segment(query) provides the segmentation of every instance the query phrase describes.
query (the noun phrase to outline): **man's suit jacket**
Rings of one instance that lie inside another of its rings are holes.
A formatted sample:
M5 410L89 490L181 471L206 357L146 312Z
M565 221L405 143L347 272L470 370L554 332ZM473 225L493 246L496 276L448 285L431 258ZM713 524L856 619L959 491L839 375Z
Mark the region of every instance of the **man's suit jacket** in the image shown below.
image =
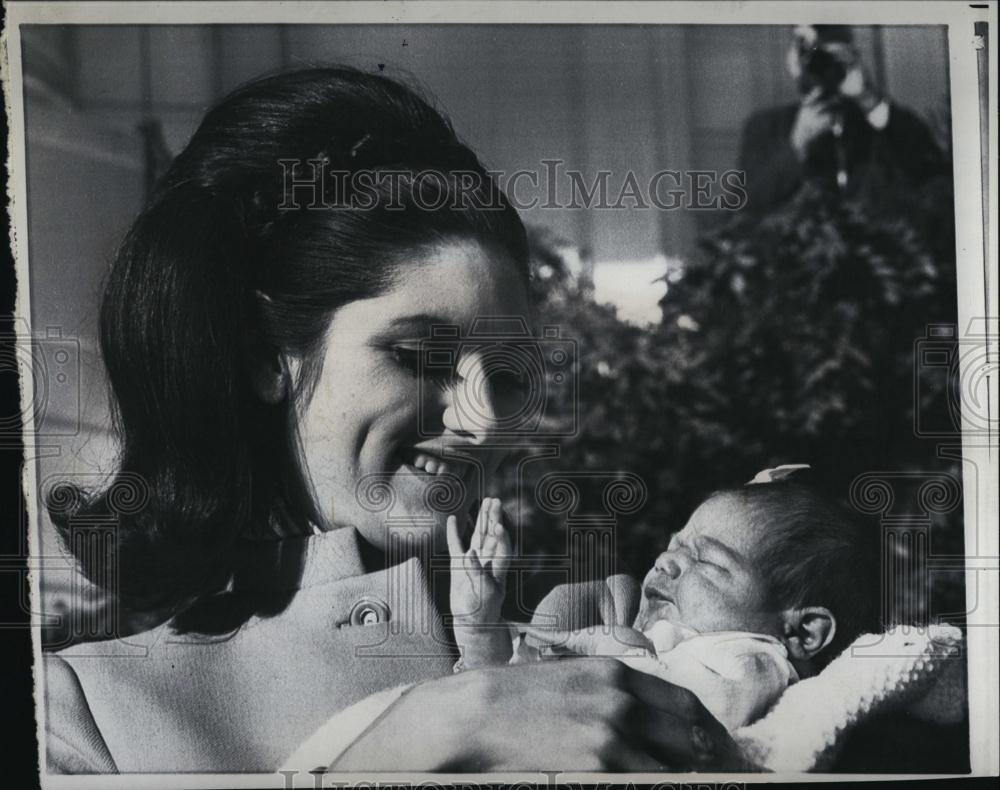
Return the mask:
M827 133L814 140L805 161L800 161L789 140L799 105L791 104L762 110L752 115L745 124L741 142L740 167L746 173L747 209L757 214L771 212L790 199L804 183L811 182L830 189L837 189L838 154L833 134ZM912 112L896 104L890 105L888 122L884 129L876 130L854 103L844 102L844 130L841 143L848 178L846 194L855 195L866 189L877 189L881 183L892 183L905 187L917 186L925 180L946 172L946 161L927 126Z

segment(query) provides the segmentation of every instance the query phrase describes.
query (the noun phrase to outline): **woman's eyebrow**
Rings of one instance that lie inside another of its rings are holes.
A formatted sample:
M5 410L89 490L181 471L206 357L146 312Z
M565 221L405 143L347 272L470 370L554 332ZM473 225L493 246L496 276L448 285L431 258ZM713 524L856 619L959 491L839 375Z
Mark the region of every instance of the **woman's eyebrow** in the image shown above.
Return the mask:
M407 331L422 337L432 337L431 327L442 327L455 328L455 340L460 337L460 329L455 323L439 315L420 313L411 315L394 318L386 326L385 333ZM447 335L444 339L451 336Z
M428 313L416 313L412 315L401 316L398 318L393 318L389 323L389 329L410 329L415 328L424 330L428 330L432 326L445 326L452 327L457 325L452 321L450 321L442 316Z

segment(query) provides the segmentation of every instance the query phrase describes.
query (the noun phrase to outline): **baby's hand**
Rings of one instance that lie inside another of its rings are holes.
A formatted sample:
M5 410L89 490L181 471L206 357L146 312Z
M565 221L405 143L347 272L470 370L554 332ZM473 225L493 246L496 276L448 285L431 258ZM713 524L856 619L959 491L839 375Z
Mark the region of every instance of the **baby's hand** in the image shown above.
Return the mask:
M457 626L500 623L500 612L506 589L506 577L512 551L510 538L502 523L502 511L500 499L484 497L468 551L463 550L456 517L449 516L447 522L447 537L451 563L450 607Z

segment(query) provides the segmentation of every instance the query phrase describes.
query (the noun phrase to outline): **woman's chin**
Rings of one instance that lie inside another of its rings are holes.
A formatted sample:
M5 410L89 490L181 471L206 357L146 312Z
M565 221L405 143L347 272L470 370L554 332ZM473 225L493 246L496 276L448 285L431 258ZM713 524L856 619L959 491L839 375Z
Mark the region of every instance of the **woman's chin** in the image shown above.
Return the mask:
M402 464L393 474L383 477L377 489L365 495L369 501L361 504L390 530L400 529L410 533L421 530L436 531L439 524L443 525L447 516L461 512L467 507L468 492L461 479L451 474L430 474Z
M447 516L468 513L476 492L468 486L458 470L432 473L401 462L393 470L368 476L357 486L355 507L358 518L355 524L369 543L395 553L402 552L412 556L419 541L440 538L442 551ZM410 548L403 548L404 541Z

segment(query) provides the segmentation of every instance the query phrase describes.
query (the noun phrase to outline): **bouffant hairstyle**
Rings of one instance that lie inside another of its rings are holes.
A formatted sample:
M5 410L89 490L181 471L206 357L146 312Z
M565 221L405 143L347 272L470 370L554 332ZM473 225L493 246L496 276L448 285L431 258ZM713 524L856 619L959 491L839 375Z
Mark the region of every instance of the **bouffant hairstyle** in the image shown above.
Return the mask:
M449 121L415 91L386 76L330 66L268 76L241 87L214 107L160 180L119 248L108 275L100 315L100 346L109 379L120 450L118 473L105 490L87 493L67 484L52 491L48 510L64 537L110 515L117 521L117 538L102 551L76 551L83 571L97 581L115 567L114 595L127 610L173 614L233 586L241 546L255 534L309 535L318 516L296 452L294 400L308 396L331 317L343 305L384 292L414 252L457 239L474 240L528 277L527 242L521 220L475 154L459 140ZM298 359L296 387L278 404L263 403L252 386L256 360L261 356Z

